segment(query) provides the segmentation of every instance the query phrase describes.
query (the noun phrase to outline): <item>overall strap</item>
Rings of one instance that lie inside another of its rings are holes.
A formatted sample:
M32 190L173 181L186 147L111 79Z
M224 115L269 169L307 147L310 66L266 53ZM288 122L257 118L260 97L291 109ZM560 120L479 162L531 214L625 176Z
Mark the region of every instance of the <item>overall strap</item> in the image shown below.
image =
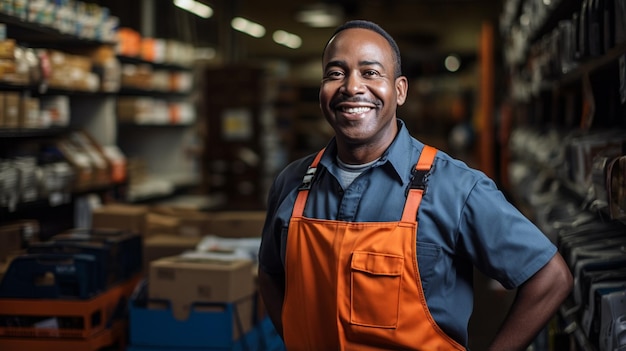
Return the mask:
M423 193L426 187L426 179L433 163L437 150L436 148L426 145L425 145L422 150L421 154L412 172L411 183L408 189L407 197L401 221L404 222L415 222L417 217L417 212L422 199Z
M292 217L302 217L304 209L307 199L309 191L313 182L317 167L322 156L325 150L325 148L318 152L315 158L307 170L306 174L304 175L302 183L298 190L297 196L292 213Z

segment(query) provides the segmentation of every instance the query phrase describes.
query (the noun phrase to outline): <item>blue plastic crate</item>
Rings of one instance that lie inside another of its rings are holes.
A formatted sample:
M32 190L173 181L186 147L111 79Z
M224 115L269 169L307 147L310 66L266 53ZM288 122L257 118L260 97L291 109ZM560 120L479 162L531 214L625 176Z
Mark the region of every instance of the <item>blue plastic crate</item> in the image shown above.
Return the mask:
M246 334L244 338L241 338L230 345L226 347L221 347L217 346L213 347L192 347L170 346L139 345L134 345L132 344L127 346L126 351L227 351L225 350L234 351L263 351L267 350L263 348L259 338L259 330L255 327Z
M67 298L74 299L88 299L102 292L98 285L98 280L101 272L98 263L93 255L77 254L24 254L13 258L3 278L0 282L0 298L24 298L63 299Z
M275 329L270 319L266 316L262 321L255 326L255 329L257 329L259 334L259 339L260 343L258 349L260 351L286 351L286 349L282 339L278 334Z
M151 302L160 302L164 308L146 308L146 301L131 300L129 306L129 344L139 347L201 348L232 349L236 343L235 339L237 335L243 335L242 330L244 323L238 319L239 315L236 310L237 303L196 303L191 306L187 319L183 320L176 319L168 301L151 300ZM248 325L252 322L247 320Z
M220 350L243 351L287 351L282 340L275 330L273 325L270 320L266 317L244 336L246 337L235 342L229 348L209 347L200 348L157 346L134 345L130 344L125 351L216 351Z

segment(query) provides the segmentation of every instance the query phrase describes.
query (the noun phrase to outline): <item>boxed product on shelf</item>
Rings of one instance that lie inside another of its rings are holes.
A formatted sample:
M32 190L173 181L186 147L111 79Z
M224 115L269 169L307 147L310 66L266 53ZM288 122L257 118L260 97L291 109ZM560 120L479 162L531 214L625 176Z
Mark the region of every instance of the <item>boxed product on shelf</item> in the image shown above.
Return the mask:
M195 121L196 117L196 110L191 102L170 102L168 105L169 123L176 125L190 125Z
M41 117L43 125L46 126L65 127L69 125L70 121L70 98L65 95L45 95L40 98Z
M85 131L75 131L70 133L56 142L56 146L69 163L77 170L76 186L79 187L103 185L107 184L111 182L111 167L100 145Z
M117 102L117 118L121 121L140 123L145 121L149 121L152 116L152 109L151 105L153 100L151 98L141 97L120 97Z
M109 163L111 167L111 181L116 183L120 183L124 182L127 178L127 160L125 155L117 145L104 145L103 148L103 153Z
M89 91L94 92L99 90L100 84L100 79L93 71L93 63L90 57L83 55L70 54L57 50L48 49L50 50L40 51L41 55L47 56L47 59L50 64L49 73L47 77L47 84L52 88L82 91Z
M255 292L252 261L243 259L223 260L212 258L203 258L198 255L191 257L185 257L181 255L161 258L150 263L149 274L148 297L152 299L160 299L170 301L175 319L183 320L187 318L194 303L209 303L213 302L222 303L233 302L249 298L251 299Z
M144 90L148 91L153 89L154 85L153 79L154 73L152 67L148 64L141 64L125 63L121 65L121 87L128 88Z
M117 32L117 41L116 52L120 55L130 57L138 57L140 53L141 47L141 34L137 31L131 28L125 27L120 27Z
M41 128L45 127L40 115L40 99L35 97L22 97L21 101L21 105L19 117L19 126L23 128Z
M141 40L141 50L140 55L142 59L150 62L161 63L165 62L166 56L166 40L158 38L143 37Z
M28 49L24 47L15 45L13 41L10 40L6 41L0 41L0 50L2 50L0 61L0 81L6 83L20 86L24 86L32 82L31 78L37 78L38 60L32 49Z
M19 92L6 91L2 93L2 98L3 116L2 120L3 122L2 127L7 128L19 128L20 95Z
M7 38L8 39L1 40L0 43L0 59L14 59L15 55L16 43L15 39Z
M169 75L169 85L168 90L173 92L184 93L192 90L194 81L192 73L187 71L172 71Z

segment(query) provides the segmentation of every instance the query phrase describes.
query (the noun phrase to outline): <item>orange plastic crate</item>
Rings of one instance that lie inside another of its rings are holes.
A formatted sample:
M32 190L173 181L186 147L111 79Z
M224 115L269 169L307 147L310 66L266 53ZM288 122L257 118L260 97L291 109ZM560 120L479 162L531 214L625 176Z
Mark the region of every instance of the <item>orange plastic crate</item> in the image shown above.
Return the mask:
M0 350L6 350L3 346L9 337L26 338L58 339L63 338L84 339L91 338L103 332L113 323L116 310L125 307L135 287L142 276L138 273L135 277L112 287L105 292L93 298L84 300L34 299L14 299L8 298L0 299L0 314L5 318L13 318L17 320L41 319L58 322L59 328L45 325L17 327L18 326L0 326ZM28 347L20 350L30 350Z
M99 332L86 339L54 338L37 338L31 339L12 337L0 337L0 350L5 351L95 351L100 350L105 347L118 345L120 350L123 350L126 346L127 337L126 332L128 323L124 320L120 320L113 323L112 327Z

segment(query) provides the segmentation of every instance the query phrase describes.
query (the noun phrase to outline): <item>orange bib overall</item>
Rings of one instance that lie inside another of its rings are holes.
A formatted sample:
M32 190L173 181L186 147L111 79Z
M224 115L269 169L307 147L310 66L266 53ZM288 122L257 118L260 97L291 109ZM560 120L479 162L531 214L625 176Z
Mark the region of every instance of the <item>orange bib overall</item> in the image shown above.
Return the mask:
M348 222L307 218L302 216L309 190L305 185L298 193L289 226L285 264L286 276L286 287L282 315L283 332L286 348L290 351L310 350L315 351L340 350L465 350L462 346L449 337L437 326L428 309L422 288L416 257L417 212L424 188L410 188L401 222ZM416 166L417 173L423 175L429 170L436 153L436 148L425 147ZM322 153L322 149L309 168L305 181L310 183Z

